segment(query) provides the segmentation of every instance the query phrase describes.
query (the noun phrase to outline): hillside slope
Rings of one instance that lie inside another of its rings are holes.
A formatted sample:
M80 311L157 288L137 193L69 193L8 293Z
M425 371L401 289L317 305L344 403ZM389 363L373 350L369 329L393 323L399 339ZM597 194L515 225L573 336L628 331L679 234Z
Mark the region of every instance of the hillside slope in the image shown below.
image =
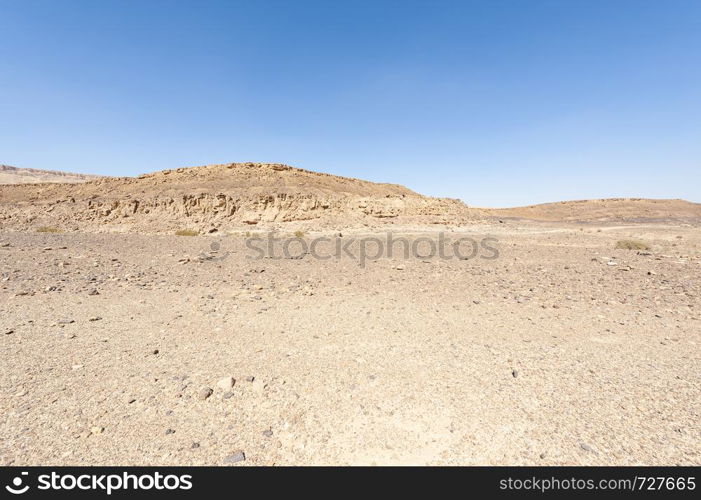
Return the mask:
M283 223L308 221L308 227L376 226L400 220L405 223L435 224L440 223L464 223L479 216L460 201L425 197L399 185L382 184L302 170L279 164L233 163L162 171L131 178L102 178L79 184L55 184L0 186L0 222L3 227L25 230L44 225L68 230L152 232L170 232L177 229L192 229L201 232L235 229L245 226L274 227Z

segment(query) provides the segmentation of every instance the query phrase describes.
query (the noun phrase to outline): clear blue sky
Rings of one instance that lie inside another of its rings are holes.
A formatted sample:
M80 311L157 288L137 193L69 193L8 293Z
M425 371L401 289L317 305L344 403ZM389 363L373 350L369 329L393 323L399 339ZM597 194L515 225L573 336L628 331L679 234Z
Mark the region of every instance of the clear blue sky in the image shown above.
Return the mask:
M456 197L477 206L508 206L567 199L631 196L684 198L701 203L701 1L623 0L397 1L68 1L0 0L0 164L112 175L130 175L174 167L238 161L281 162L308 169L404 185L427 195Z

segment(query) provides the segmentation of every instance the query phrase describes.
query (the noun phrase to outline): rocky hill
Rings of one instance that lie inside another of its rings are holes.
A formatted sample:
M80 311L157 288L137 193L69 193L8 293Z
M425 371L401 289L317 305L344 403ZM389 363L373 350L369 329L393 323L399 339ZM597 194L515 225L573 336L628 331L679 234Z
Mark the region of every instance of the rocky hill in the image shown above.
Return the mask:
M239 229L243 227L279 227L291 223L311 228L327 228L357 226L377 226L399 222L409 224L462 224L481 216L458 200L425 197L399 185L383 184L313 172L278 164L232 163L161 171L132 178L104 177L77 184L52 184L0 186L0 226L23 231L45 226L62 230L115 231L169 233L175 230L187 229L205 233Z

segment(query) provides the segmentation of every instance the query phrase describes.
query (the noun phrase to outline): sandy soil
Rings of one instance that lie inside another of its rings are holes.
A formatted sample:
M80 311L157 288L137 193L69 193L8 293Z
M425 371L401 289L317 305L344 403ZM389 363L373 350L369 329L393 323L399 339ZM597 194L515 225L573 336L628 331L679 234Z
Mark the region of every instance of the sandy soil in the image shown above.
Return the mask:
M700 234L697 228L658 224L596 228L509 222L463 229L451 235L496 236L498 259L381 258L362 267L352 258L319 260L309 257L253 260L241 237L0 232L0 413L0 465L78 464L545 464L701 464ZM636 238L652 244L649 253L614 249L616 240Z

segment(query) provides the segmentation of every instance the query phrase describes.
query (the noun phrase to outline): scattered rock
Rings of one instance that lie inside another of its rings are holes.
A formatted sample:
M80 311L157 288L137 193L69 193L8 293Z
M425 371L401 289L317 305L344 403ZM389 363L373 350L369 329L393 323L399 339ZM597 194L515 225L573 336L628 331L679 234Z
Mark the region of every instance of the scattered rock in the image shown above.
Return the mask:
M202 387L198 392L197 396L199 400L205 400L211 396L213 392L212 388L206 387Z
M99 291L96 289L91 289L88 293L88 295L93 296L99 295Z
M595 453L597 453L593 447L586 443L582 442L581 444L580 442L580 447L584 450L588 452Z
M193 442L191 446L191 449L195 449L200 448L200 443L196 442Z
M99 316L93 316L95 317L90 317L89 320L91 322L100 321L102 318Z
M13 331L15 330L9 329L8 329L3 332L5 336L6 335L9 335L15 332Z
M514 378L517 378L519 374L518 370L514 369L513 369L511 373Z
M243 451L238 451L228 456L224 459L224 463L227 464L235 463L240 462L245 460L245 455Z
M71 324L76 322L72 319L61 319L56 322L60 325L66 325Z
M175 430L168 428L165 432L166 435L174 434L175 432Z
M217 388L221 389L221 390L226 392L231 390L234 386L235 384L235 380L233 377L227 376L229 377L224 377L218 380L216 384Z
M263 435L266 437L272 437L273 435L273 431L270 429L266 429L268 430L263 431Z
M104 427L98 426L92 426L90 430L91 434L93 434L95 435L103 433L104 429Z
M255 379L255 377L253 376L247 376L245 380L248 382L253 382Z

